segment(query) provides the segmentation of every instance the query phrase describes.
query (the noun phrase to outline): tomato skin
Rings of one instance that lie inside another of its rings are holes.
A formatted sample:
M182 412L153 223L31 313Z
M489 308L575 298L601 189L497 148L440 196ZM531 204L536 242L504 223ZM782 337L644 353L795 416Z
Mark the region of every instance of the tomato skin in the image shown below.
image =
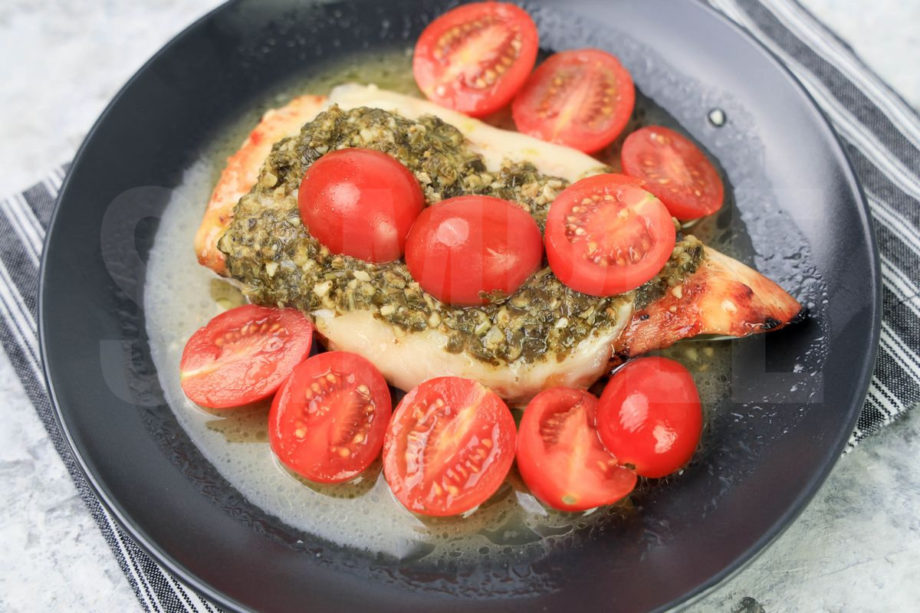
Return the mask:
M620 175L596 175L574 183L560 193L551 205L547 217L545 240L548 261L553 273L566 285L580 292L597 296L615 295L634 289L654 277L669 259L676 241L676 231L670 215L660 201L643 189L624 181Z
M473 380L456 377L440 377L423 382L404 397L395 410L386 433L383 450L383 469L385 477L395 497L411 512L431 516L447 516L461 514L481 504L494 494L504 480L514 460L516 430L514 420L507 406L495 393Z
M406 263L411 274L424 290L443 302L458 305L480 305L489 302L483 292L513 293L541 264L543 247L539 229L533 218L519 207L507 201L487 196L462 196L446 200L423 211L410 231L406 245Z
M644 189L644 180L640 178L620 173L608 173L603 176L611 183L631 185Z
M271 396L285 380L292 369L309 355L312 342L313 325L300 311L293 309L281 309L252 305L244 305L219 314L192 335L187 342L180 361L180 381L183 391L194 402L210 409L228 409L248 404Z
M396 159L382 152L366 149L352 148L330 152L317 159L307 170L300 185L298 200L301 217L310 234L334 253L347 255L370 262L381 263L401 258L409 229L424 206L424 195L414 175Z
M379 455L391 410L391 398L386 381L373 364L357 354L333 351L318 354L297 366L275 397L269 415L269 437L272 450L289 469L314 482L337 483L352 479L365 470Z
M551 56L536 69L518 93L512 104L513 119L519 131L541 139L575 148L591 154L612 143L627 125L635 104L635 88L629 73L614 55L596 49L561 51Z
M597 429L603 443L622 463L634 466L637 474L651 478L660 478L678 470L690 460L699 442L702 429L702 411L699 396L691 374L679 362L659 357L647 357L630 361L615 373L606 386L601 396L597 412Z
M524 10L512 4L493 2L463 4L438 17L425 28L416 44L413 59L413 74L419 87L429 99L441 105L475 117L480 117L498 110L508 104L529 75L535 63L538 49L538 33L535 23Z
M533 494L550 507L565 511L581 511L613 503L627 495L634 489L637 479L635 472L617 464L617 458L602 445L595 429L597 398L586 391L560 387L545 390L533 398L525 410L518 433L516 458L519 472Z
M673 215L683 222L711 214L719 210L724 202L724 186L717 170L703 152L692 142L681 134L661 126L646 126L630 134L624 142L621 152L621 164L626 174L644 179L646 189L657 196Z

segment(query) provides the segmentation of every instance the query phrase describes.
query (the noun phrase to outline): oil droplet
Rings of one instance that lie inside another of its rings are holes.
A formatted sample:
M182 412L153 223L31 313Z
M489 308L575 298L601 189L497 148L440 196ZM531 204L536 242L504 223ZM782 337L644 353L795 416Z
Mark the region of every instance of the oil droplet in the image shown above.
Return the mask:
M718 127L722 127L725 123L727 118L723 110L719 108L713 108L708 114L708 119L713 126Z

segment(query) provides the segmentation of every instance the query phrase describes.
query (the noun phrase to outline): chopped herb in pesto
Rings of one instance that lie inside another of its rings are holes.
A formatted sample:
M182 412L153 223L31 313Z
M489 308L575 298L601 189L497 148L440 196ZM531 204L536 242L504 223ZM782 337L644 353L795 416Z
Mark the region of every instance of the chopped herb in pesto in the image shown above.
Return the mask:
M703 256L703 244L693 235L678 235L678 240L670 258L660 272L652 279L635 290L634 306L638 311L663 296L670 289L680 285L685 278L696 270Z
M530 163L506 163L496 172L487 171L480 156L471 150L458 130L431 115L413 121L386 111L364 108L344 111L334 106L303 127L300 134L277 143L262 169L256 186L236 205L233 222L218 244L227 257L229 275L245 283L247 295L256 303L295 307L309 312L324 308L340 313L362 309L410 333L437 328L448 337L447 351L464 352L482 361L498 364L520 359L532 362L551 350L561 358L596 329L612 326L617 308L624 301L639 301L641 307L695 269L702 255L701 244L690 236L680 241L662 273L635 292L608 298L592 297L567 288L546 268L534 274L512 296L494 296L494 301L481 307L452 307L423 292L402 261L376 264L332 253L309 235L299 216L296 193L306 168L327 151L351 147L364 147L389 153L409 168L422 186L428 205L457 195L476 194L493 196L516 202L533 216L543 231L549 205L568 182L540 174Z

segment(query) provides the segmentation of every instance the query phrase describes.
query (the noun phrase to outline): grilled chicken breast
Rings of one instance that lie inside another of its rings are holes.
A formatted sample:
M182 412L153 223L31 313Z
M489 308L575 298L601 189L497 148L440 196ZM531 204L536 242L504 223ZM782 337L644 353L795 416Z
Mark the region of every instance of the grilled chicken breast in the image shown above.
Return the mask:
M464 308L445 306L422 291L401 262L375 265L332 254L309 236L297 213L297 187L307 165L331 149L359 146L385 151L405 163L420 181L429 203L464 193L494 195L519 203L542 225L551 200L567 183L606 170L596 159L580 152L493 127L425 101L366 86L349 85L336 88L327 100L306 96L266 115L228 165L214 191L195 243L200 263L238 280L254 302L295 306L309 313L329 347L359 353L374 363L391 383L406 390L433 376L448 374L476 378L513 403L522 403L547 386L587 387L608 368L611 359L620 360L699 334L742 336L784 326L800 311L800 305L780 287L752 269L701 244L694 237L682 237L664 271L638 291L611 298L589 297L564 287L546 268L533 276L511 297L482 307Z
M302 125L313 119L324 107L326 100L323 96L304 95L294 99L282 108L269 110L246 138L237 152L229 158L208 203L204 217L194 240L194 246L199 263L222 275L226 273L224 256L217 248L217 242L232 220L233 209L242 196L249 192L255 184L262 165L275 143L286 137L297 133Z

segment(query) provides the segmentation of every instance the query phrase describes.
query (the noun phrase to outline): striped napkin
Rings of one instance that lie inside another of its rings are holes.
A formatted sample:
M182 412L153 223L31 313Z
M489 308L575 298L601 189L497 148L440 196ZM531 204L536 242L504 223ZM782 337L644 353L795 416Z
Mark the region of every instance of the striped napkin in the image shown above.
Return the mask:
M872 210L882 263L884 316L879 356L866 403L849 444L853 446L920 402L920 152L920 116L871 71L840 40L800 6L788 0L709 0L710 4L740 25L781 59L800 80L833 123L861 181ZM0 304L0 340L38 414L144 610L157 612L216 611L220 608L202 598L162 568L134 543L96 498L76 462L55 421L42 376L37 339L37 305L38 271L44 235L66 168L54 170L43 182L0 202Z

